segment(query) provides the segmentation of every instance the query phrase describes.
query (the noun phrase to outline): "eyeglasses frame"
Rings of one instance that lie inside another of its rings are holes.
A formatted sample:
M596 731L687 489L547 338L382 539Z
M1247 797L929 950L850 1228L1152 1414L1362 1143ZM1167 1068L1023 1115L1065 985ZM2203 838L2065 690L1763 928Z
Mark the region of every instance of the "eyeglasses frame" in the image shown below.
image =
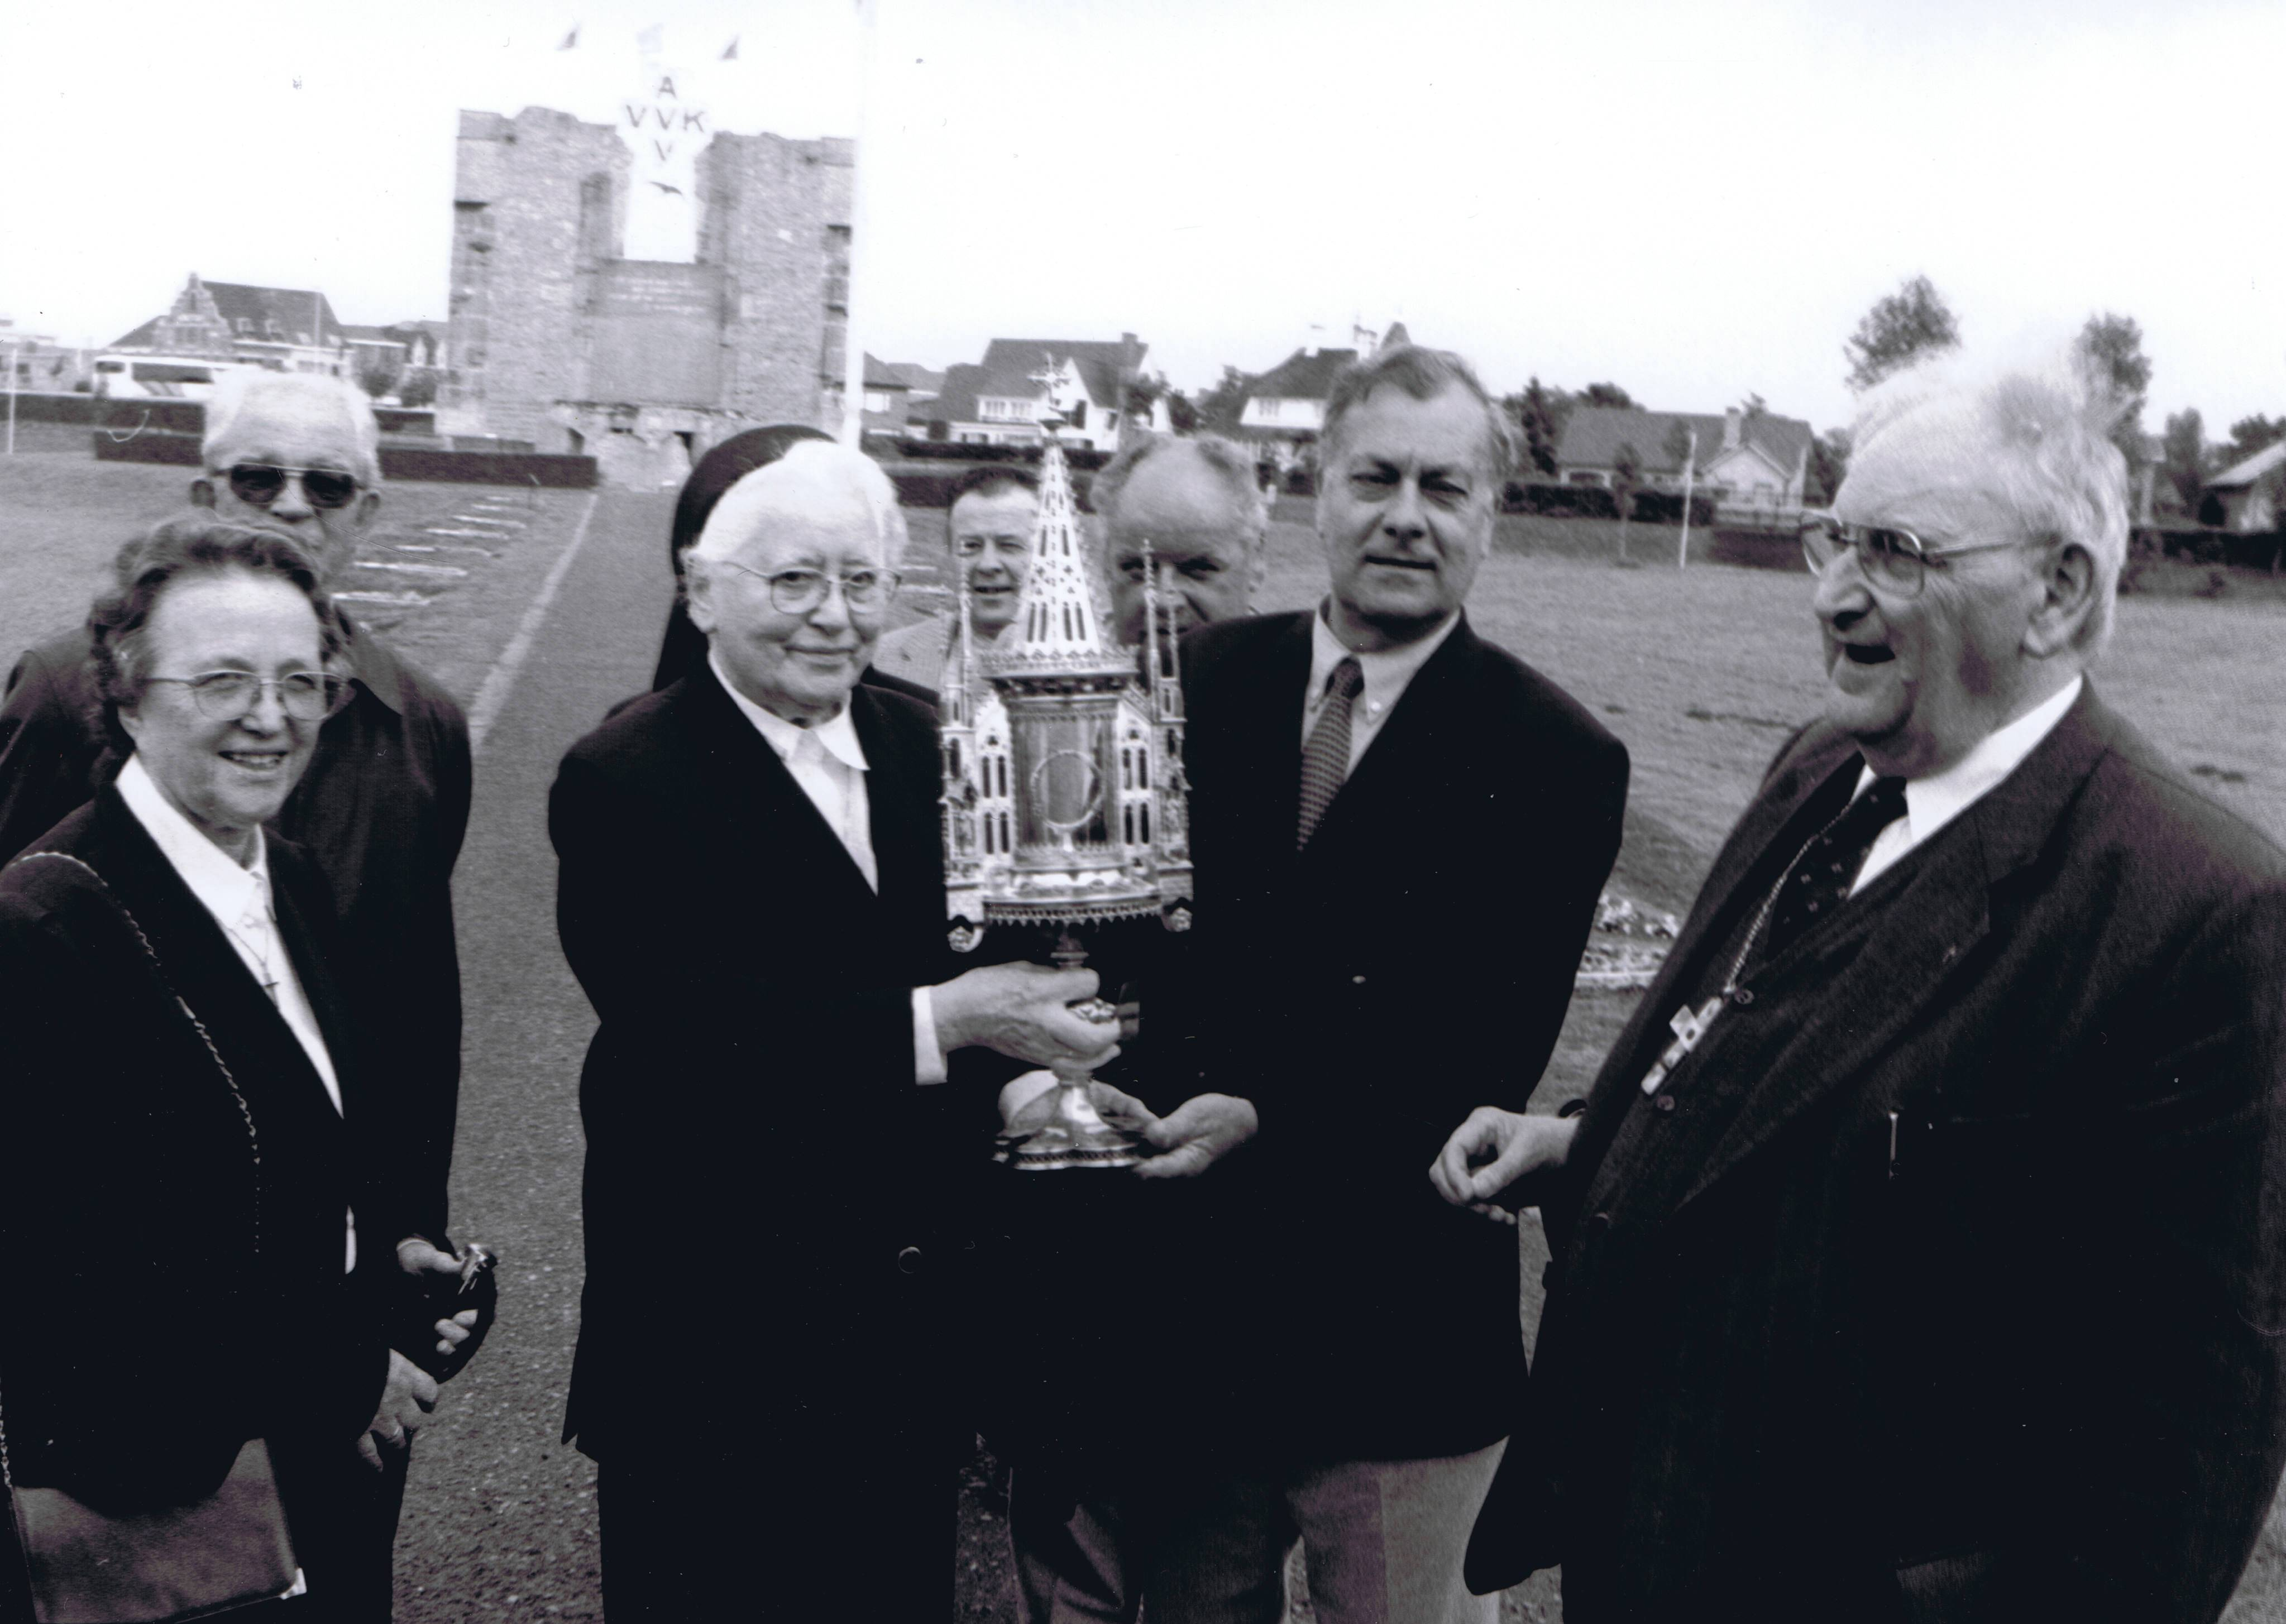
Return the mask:
M212 721L237 721L252 713L266 694L276 693L281 713L297 721L322 722L340 713L353 698L353 683L350 678L335 674L306 671L289 673L284 677L263 678L252 673L218 670L201 673L190 677L148 676L142 682L185 685L194 707ZM253 684L252 696L240 709L220 714L209 707L196 684L214 675L242 678ZM287 701L284 682L303 675L320 678L326 706L315 716L302 715Z
M876 572L885 584L879 601L862 604L851 600L846 578L816 571L782 572L778 573L806 573L827 585L816 599L795 609L780 603L776 576L765 574L728 558L716 561L764 583L772 606L781 614L807 616L824 605L835 589L840 591L846 608L852 613L871 614L887 608L903 579L899 572L886 567Z
M210 474L209 477L218 476L240 500L266 510L284 495L284 480L267 498L250 495L239 488L235 475L240 468L269 470L301 481L303 497L311 508L323 511L342 511L352 507L367 487L363 478L345 469L300 467L258 461L239 461ZM348 494L340 502L321 502L309 488L307 475L320 474L348 480L351 485Z
M1897 524L1867 525L1841 520L1829 509L1803 509L1799 524L1799 542L1812 577L1822 579L1831 564L1840 562L1842 552L1858 555L1859 573L1871 584L1878 582L1892 587L1904 597L1918 596L1926 583L1930 567L1947 567L1951 559L1966 555L2009 549L2027 545L2023 540L1966 544L1931 549L1913 530ZM1865 564L1861 545L1849 535L1853 532L1862 534L1880 531L1903 538L1911 550L1895 555L1919 565L1906 577L1909 586L1885 574L1878 575ZM1813 550L1812 532L1821 529L1832 533L1842 549L1822 565Z

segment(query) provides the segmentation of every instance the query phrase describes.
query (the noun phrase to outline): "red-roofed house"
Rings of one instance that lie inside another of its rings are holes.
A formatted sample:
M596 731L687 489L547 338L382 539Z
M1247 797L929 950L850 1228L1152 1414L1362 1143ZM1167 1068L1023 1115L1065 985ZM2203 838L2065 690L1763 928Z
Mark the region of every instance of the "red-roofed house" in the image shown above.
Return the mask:
M1620 445L1635 447L1644 488L1680 492L1683 485L1684 459L1667 449L1676 424L1697 436L1694 489L1741 517L1779 516L1801 508L1808 454L1814 434L1809 423L1765 412L1746 413L1734 408L1720 415L1658 412L1625 408L1580 406L1572 410L1557 450L1558 476L1565 484L1611 486Z
M1065 443L1088 448L1116 449L1123 422L1127 384L1139 375L1147 346L1129 332L1115 343L1095 341L993 339L980 364L959 364L948 368L936 398L916 406L910 421L925 426L927 438L977 444L1031 444L1040 439L1039 420L1053 412L1063 418ZM1154 403L1150 419L1141 426L1163 432L1169 429L1164 399Z

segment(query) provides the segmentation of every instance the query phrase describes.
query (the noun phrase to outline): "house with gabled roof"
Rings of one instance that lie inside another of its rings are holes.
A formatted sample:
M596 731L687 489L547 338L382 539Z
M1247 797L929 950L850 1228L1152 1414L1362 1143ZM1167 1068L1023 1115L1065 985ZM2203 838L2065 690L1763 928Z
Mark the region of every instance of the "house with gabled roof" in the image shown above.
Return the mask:
M1730 410L1721 414L1672 413L1628 408L1576 406L1568 416L1557 449L1558 478L1568 485L1611 486L1622 445L1633 446L1644 488L1679 492L1684 487L1685 462L1690 460L1694 493L1712 498L1719 507L1760 515L1793 513L1801 508L1809 453L1815 434L1809 422L1763 411ZM1678 454L1672 442L1694 436L1696 455Z
M2197 515L2201 523L2236 534L2261 534L2286 527L2286 440L2278 441L2256 453L2207 480Z
M950 367L935 398L915 407L910 419L931 438L977 444L1029 445L1041 440L1040 422L1051 414L1061 416L1066 446L1115 450L1124 422L1127 386L1139 376L1147 346L1131 332L1116 342L993 338L981 363ZM1169 427L1164 399L1155 402L1149 418L1137 426L1164 433Z
M864 385L863 425L867 433L904 434L912 406L934 399L945 375L916 363L886 363L869 352L864 355Z
M168 311L138 327L108 347L114 351L251 362L279 370L346 374L351 366L351 340L348 330L337 320L325 296L319 291L205 281L194 272Z
M1399 321L1377 340L1370 329L1358 328L1353 334L1358 348L1298 348L1283 362L1251 380L1241 409L1236 438L1256 443L1273 461L1286 465L1297 458L1301 447L1313 442L1322 429L1325 409L1335 381L1344 369L1381 347L1411 343L1408 332Z

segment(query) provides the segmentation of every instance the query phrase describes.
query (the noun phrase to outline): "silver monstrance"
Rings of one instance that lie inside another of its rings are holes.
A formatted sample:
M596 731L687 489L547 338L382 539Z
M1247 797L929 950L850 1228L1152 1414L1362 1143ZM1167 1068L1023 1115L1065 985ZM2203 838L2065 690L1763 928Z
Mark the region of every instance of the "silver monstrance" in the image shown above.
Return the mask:
M941 690L943 831L950 939L956 951L973 951L990 925L1059 927L1054 962L1073 968L1085 960L1077 927L1156 915L1171 931L1189 927L1192 888L1182 754L1184 718L1172 639L1160 639L1156 598L1147 602L1142 662L1109 635L1106 599L1083 542L1056 420L1045 422L1039 510L1016 619L989 648L975 647L964 573L956 604L957 629ZM997 1159L1024 1170L1131 1166L1143 1158L1133 1135L1105 1122L1092 1104L1085 1068L1059 1061L1044 1122L1005 1134ZM1115 1021L1115 1007L1100 998L1077 1007L1088 1019ZM1146 593L1156 592L1146 553Z

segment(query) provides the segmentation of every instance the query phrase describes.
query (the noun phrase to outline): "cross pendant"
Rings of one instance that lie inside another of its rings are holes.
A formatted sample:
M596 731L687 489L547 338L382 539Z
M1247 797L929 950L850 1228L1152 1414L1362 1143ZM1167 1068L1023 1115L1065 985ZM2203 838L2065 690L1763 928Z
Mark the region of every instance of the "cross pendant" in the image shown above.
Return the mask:
M1717 993L1695 1010L1685 1005L1671 1017L1669 1024L1676 1037L1643 1079L1642 1091L1646 1096L1655 1094L1666 1080L1697 1045L1723 1006L1724 998Z

